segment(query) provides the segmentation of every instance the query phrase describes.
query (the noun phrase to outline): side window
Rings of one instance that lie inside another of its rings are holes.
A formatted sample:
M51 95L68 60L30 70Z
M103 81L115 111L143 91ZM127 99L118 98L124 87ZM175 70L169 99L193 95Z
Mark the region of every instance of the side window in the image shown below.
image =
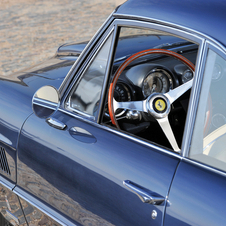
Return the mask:
M179 152L181 146L191 88L198 49L198 44L186 39L161 31L135 27L120 27L118 33L114 58L112 68L108 95L106 101L102 122L107 125L113 128L117 127L121 131L136 137ZM171 94L172 89L174 91L173 98L168 98ZM180 94L174 95L177 91ZM179 90L178 90L179 87L183 87Z
M99 106L100 97L104 80L110 49L113 33L107 39L103 45L103 46L99 48L81 77L80 81L76 85L67 102L67 109L73 111L78 111L86 114L95 117Z
M226 171L226 103L226 91L225 87L226 81L226 60L213 51L214 50L209 49L208 52L206 65L205 69L203 82L201 91L200 98L194 130L193 135L189 157L190 158L209 165L218 169Z

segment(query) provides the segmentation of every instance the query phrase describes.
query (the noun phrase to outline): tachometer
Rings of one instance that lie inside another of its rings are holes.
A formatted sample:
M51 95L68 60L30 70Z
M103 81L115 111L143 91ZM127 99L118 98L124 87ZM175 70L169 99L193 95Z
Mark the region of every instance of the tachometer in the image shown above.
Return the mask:
M115 100L119 102L131 101L131 94L129 89L125 84L121 83L117 83L115 88L114 95Z
M143 81L142 91L145 98L152 94L153 93L165 93L172 89L172 79L170 75L166 70L162 69L154 69L147 75Z

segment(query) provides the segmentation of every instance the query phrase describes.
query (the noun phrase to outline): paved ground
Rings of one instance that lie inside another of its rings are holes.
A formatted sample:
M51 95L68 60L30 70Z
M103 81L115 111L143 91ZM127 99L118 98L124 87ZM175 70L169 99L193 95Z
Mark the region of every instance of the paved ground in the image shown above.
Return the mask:
M12 73L39 62L53 55L58 47L59 46L64 43L85 41L90 39L112 11L113 11L117 4L125 1L121 0L39 0L0 0L0 74L6 76Z

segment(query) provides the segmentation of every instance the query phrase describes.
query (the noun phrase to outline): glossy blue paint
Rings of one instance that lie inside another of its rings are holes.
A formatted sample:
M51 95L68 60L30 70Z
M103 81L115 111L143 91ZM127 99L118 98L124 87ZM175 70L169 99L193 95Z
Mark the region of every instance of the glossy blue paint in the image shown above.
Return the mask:
M9 175L2 173L3 176L8 178L12 182L16 183L16 154L17 144L21 127L29 115L33 113L32 108L32 98L35 92L42 86L48 84L59 88L64 78L67 74L74 62L75 61L62 60L57 58L53 58L46 62L34 67L12 75L6 78L4 77L0 78L0 90L1 94L0 99L0 146L4 147L9 158L8 159L11 175Z
M91 122L78 115L59 110L51 116L68 126L63 130L59 130L48 125L45 120L37 117L32 111L32 96L42 85L50 85L59 88L70 69L87 43L62 45L58 50L55 57L39 65L5 78L0 78L0 146L5 149L11 172L11 175L6 175L2 171L0 180L11 189L16 185L15 191L19 191L34 204L42 203L42 208L48 207L49 213L56 217L61 216L78 225L146 225L225 225L225 190L226 184L225 175L196 164L183 160L179 157L148 143L139 141L130 134L129 136L106 126ZM225 21L226 2L220 0L214 1L183 1L129 0L117 9L115 15L131 18L138 17L144 20L150 20L163 21L202 32L225 45L225 31L219 21ZM168 199L160 205L153 205L142 203L138 197L123 186L123 180L129 180ZM77 66L76 71L85 61L89 57L98 41L113 19L112 16L89 45ZM137 51L135 46L131 51L130 39L125 39L121 44L117 58L132 54ZM164 41L158 38L164 39L168 42L180 42L180 38L164 36L158 37L153 37L151 49ZM145 49L148 44L140 36L137 42ZM153 210L157 210L158 216L154 221L151 216ZM77 74L72 73L65 85L70 83ZM70 129L76 127L79 133ZM194 64L196 58L192 57Z
M166 210L166 215L164 221L164 226L177 225L203 225L207 226L214 225L225 225L226 193L225 186L226 188L226 183L225 176L216 173L201 166L186 162L187 161L182 161L179 166L171 187L170 192L168 204Z
M48 79L49 80L57 80L60 82L56 83L56 86L59 86L76 60L77 60L77 57L71 57L69 61L67 58L61 57L57 57L56 55L56 57L48 59L47 61L42 62L42 63L32 67L24 70L17 74L14 74L8 78L11 79L11 77L15 77L30 87L30 83L35 80L36 84L38 79L36 81L35 77L44 78ZM45 85L46 83L51 83L51 82L45 81L41 86Z
M149 18L162 21L171 23L195 30L202 33L214 38L226 46L226 31L222 27L222 21L226 21L226 2L222 0L201 0L197 1L193 0L186 1L176 0L127 0L122 6L117 9L116 13L124 15L133 17L133 16L146 18L148 20Z
M154 192L156 192L166 198L172 177L179 161L178 158L162 153L148 146L140 144L128 138L113 133L104 127L93 125L61 112L58 112L51 116L67 125L67 129L62 131L49 126L44 119L40 119L33 115L27 120L23 128L19 143L18 154L18 186L33 195L39 198L54 208L68 217L72 218L76 222L83 224L81 217L82 211L87 211L90 218L118 225L161 225L164 209L164 203L158 206L142 203L138 197L123 186L123 180L131 180ZM75 126L81 128L87 131L95 137L97 142L92 144L79 141L70 136L70 128ZM151 212L155 209L158 213L158 217L155 221L151 217ZM77 215L70 214L69 206Z

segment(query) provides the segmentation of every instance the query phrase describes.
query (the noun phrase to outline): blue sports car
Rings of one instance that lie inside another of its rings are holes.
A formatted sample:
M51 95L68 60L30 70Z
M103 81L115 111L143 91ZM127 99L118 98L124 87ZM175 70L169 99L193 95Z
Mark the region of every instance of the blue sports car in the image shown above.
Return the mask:
M128 226L215 225L226 225L226 193L226 31L223 24L226 19L226 2L218 0L189 0L128 0L112 13L90 42L75 44L65 44L58 49L54 57L38 65L7 77L0 77L0 225L43 225Z

